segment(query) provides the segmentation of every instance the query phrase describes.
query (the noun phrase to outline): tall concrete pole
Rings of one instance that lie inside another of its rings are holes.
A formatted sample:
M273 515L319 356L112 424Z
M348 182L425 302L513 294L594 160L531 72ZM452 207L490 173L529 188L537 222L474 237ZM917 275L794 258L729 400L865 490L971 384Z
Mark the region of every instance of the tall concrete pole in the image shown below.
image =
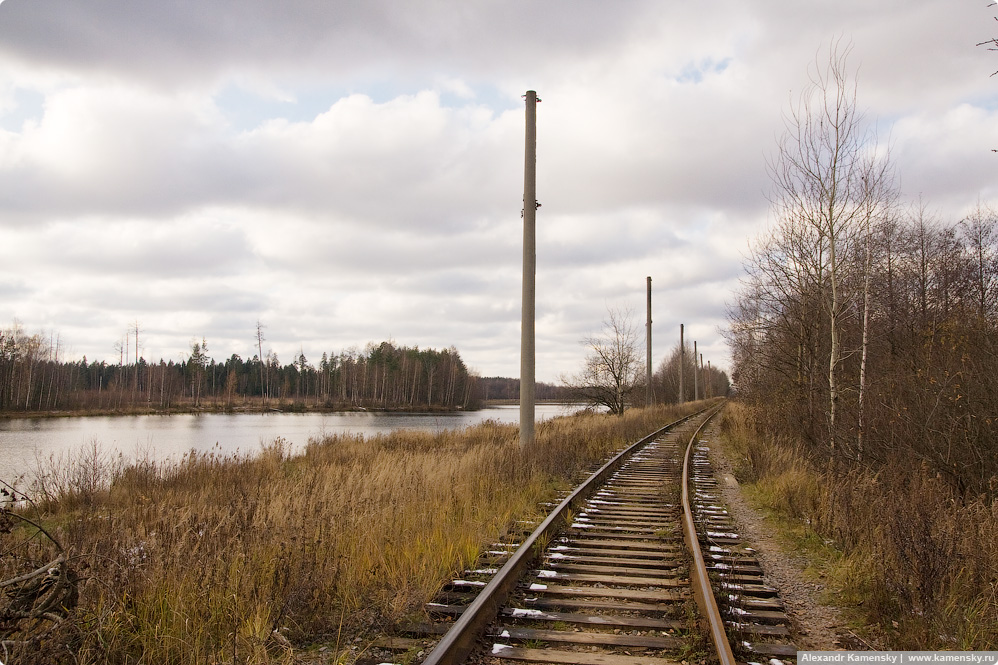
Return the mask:
M698 398L699 390L698 363L698 359L697 342L698 341L694 340L694 375L694 393L693 398L695 402Z
M647 275L647 311L646 334L646 405L650 407L653 403L652 376L652 278Z
M685 353L684 340L684 324L680 324L680 348L679 371L679 392L678 403L682 405L685 401L684 386Z
M707 390L707 384L708 378L704 372L703 356L701 352L699 360L699 368L702 375L701 380L703 387L703 395L704 399L708 399Z
M712 375L710 361L707 361L707 376L705 380L705 392L707 392L707 396L708 398L712 397L711 378Z
M522 291L521 342L520 396L520 447L525 448L534 444L535 434L535 287L536 265L536 239L535 216L537 206L536 199L536 106L538 101L536 92L531 90L526 93L525 163L524 167Z

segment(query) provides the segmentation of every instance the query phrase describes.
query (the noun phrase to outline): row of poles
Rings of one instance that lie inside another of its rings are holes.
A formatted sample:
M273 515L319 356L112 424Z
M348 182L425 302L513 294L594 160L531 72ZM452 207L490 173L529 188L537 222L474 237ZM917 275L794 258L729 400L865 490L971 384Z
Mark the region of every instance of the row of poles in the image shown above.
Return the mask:
M710 397L709 384L705 377L701 378L704 368L703 354L697 352L697 340L693 340L693 357L694 361L693 372L693 400L699 400L701 396L705 399ZM647 277L648 291L647 344L647 349L646 402L650 406L654 401L651 365L651 277ZM684 324L680 324L680 333L678 383L678 400L680 404L686 401L686 393L684 389L684 379L686 371L686 350L684 338ZM710 361L707 361L707 378L710 374Z
M649 275L646 279L647 291L646 346L646 406L654 405L654 390L652 364L652 279ZM703 371L703 355L697 352L697 340L693 340L693 357L694 361L693 374L693 401L700 399L701 393L704 398L708 398L708 382L700 379ZM680 332L678 382L678 400L680 404L686 401L686 393L684 387L684 383L686 371L686 352L684 336L684 324L680 324ZM708 360L708 369L707 376L710 377L710 365Z
M536 199L536 107L540 100L535 91L529 89L524 96L526 103L526 114L523 219L523 257L521 333L520 404L520 447L532 446L535 438L535 339L536 211L540 206ZM654 400L652 377L652 349L651 284L652 278L647 276L646 371L646 404L651 405ZM680 324L679 402L685 402L684 382L685 366L684 325ZM702 354L698 355L694 340L694 400L699 394L698 379L703 363Z

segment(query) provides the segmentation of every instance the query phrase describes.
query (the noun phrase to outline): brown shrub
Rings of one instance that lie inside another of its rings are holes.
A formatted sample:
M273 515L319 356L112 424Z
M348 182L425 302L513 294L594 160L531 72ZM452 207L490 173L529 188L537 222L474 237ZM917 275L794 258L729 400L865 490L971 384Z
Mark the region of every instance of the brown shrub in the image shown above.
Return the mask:
M832 540L847 556L854 571L845 573L845 595L861 599L869 620L881 624L897 649L993 649L998 641L998 501L983 495L967 502L946 479L909 460L895 459L878 470L823 463L819 465L807 458L802 447L784 437L764 435L753 423L753 415L742 405L730 405L722 422L722 431L746 468L744 475L757 483L758 494L768 507L815 530L821 536Z

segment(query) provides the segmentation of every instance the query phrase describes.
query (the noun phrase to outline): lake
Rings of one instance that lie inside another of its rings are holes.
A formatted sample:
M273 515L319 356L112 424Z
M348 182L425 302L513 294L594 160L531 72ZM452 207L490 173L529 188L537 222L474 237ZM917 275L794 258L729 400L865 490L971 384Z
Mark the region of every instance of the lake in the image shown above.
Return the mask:
M193 414L0 419L0 480L11 482L20 476L32 473L40 462L69 455L97 441L102 451L123 454L126 459L149 458L160 460L177 459L190 450L225 454L254 452L278 437L286 439L293 450L301 450L309 439L332 433L351 433L369 436L397 429L413 429L431 431L463 428L488 420L514 424L519 423L519 406L493 406L479 411L437 413L395 413L373 412L311 413L297 414L289 413ZM575 412L581 407L571 404L537 404L536 419L541 420Z

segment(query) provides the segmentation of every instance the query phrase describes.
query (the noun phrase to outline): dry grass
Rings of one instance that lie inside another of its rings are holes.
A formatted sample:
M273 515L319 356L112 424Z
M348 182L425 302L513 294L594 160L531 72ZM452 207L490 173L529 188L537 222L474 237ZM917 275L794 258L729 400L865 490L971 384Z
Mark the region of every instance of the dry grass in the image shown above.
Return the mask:
M589 414L540 423L534 450L519 451L515 426L485 423L462 432L401 432L369 438L335 435L310 443L302 455L290 456L280 439L252 458L189 454L178 464L167 466L148 461L126 468L104 458L97 446L71 469L53 470L41 492L37 511L70 552L73 566L85 580L71 629L61 630L34 654L22 653L20 662L138 663L265 663L294 661L292 645L319 639L343 643L346 635L371 634L422 614L422 607L447 579L473 563L482 548L503 535L519 520L535 515L536 506L614 452L679 415L673 408L630 410L623 418ZM18 558L44 558L43 541L20 534Z
M811 535L833 543L842 554L835 566L834 582L842 587L841 599L859 610L894 649L935 649L990 650L998 643L998 500L986 496L961 500L948 483L909 461L899 459L879 470L849 468L848 472L829 467L815 468L792 442L766 436L747 406L730 404L721 423L726 443L739 465L737 473L759 504L798 526L801 540Z

